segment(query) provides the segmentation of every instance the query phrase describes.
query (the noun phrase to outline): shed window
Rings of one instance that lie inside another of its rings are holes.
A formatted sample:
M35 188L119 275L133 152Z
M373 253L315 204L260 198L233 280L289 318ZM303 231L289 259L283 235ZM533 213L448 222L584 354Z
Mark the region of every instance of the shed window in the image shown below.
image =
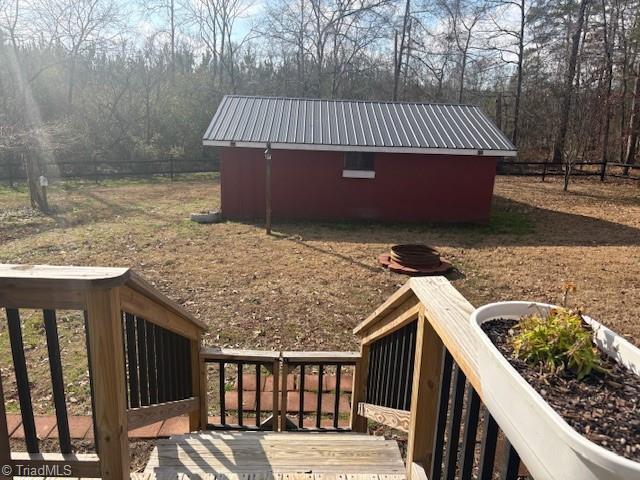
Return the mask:
M374 152L346 152L344 156L344 164L343 177L348 178L375 178Z

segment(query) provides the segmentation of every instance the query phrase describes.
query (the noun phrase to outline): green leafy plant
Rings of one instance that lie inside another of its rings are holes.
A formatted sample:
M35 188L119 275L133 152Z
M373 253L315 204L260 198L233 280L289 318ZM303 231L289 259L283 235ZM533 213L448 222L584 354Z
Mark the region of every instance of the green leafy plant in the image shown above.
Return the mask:
M535 314L521 318L514 330L512 341L514 349L514 356L532 364L542 365L550 373L557 373L565 369L572 371L579 381L593 372L607 373L603 366L601 354L592 342L593 333L590 327L584 320L579 310L572 310L565 308L555 308L550 311L548 315Z

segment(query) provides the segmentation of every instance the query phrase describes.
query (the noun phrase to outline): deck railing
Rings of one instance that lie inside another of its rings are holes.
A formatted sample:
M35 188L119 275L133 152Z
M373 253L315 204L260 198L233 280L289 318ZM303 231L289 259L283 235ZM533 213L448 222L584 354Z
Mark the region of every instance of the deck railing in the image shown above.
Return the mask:
M361 352L273 352L200 348L204 325L128 269L0 265L0 304L6 311L9 338L27 452L11 452L2 385L0 381L0 464L71 468L71 476L129 479L128 430L180 415L189 415L190 430L224 428L291 430L343 430L366 431L370 420L407 432L407 474L410 480L470 477L516 479L521 465L517 453L485 407L469 317L473 307L442 277L411 279L353 331L361 340ZM80 322L84 322L96 449L96 454L72 454L63 366L58 332L60 311L76 310ZM60 454L40 454L21 319L24 310L41 310L60 445ZM218 394L219 420L208 421L208 380ZM244 406L252 388L246 388L252 381L254 398L249 409ZM298 392L297 404L290 408L293 392ZM217 374L208 378L209 367L217 368ZM227 403L227 395L236 400L235 408ZM270 381L270 390L261 386Z
M128 269L106 268L0 265L0 306L6 310L8 330L27 452L11 452L3 392L0 384L0 463L37 471L37 467L72 468L64 475L121 479L129 477L129 458L128 431L160 420L189 413L191 429L200 428L200 400L199 349L204 325ZM73 310L84 319L96 454L72 454L64 379L58 338L56 310ZM40 453L22 333L21 312L35 309L42 311L61 454Z
M499 477L504 480L516 480L520 470L525 470L516 452L482 403L482 393L470 331L469 317L474 307L443 277L412 278L354 330L361 339L362 368L355 381L358 385L356 426L359 431L364 431L369 420L406 432L408 436L406 460L408 478L434 480L455 478L488 480Z
M345 396L340 393L352 388L352 382L344 381L349 377L353 378L353 371L361 355L354 352L283 352L281 358L282 363L281 382L281 397L280 430L334 430L339 431L351 429L351 404L348 405L349 419L341 422L341 416L345 408L341 408ZM297 411L295 418L287 415L290 410L289 405L289 396L292 390L298 394ZM306 399L312 400L315 405L315 412L311 424L305 422L308 410ZM296 383L292 389L287 385L290 374L297 371L293 378ZM324 417L330 417L325 421Z
M209 422L206 413L210 405L203 396L204 405L202 409L203 415L202 424L211 429L244 429L277 430L278 406L278 392L280 364L280 353L271 351L238 350L217 348L204 348L201 353L201 360L202 384L206 386L210 364L215 365L217 372L214 373L217 383L215 406L217 410L218 415L214 422ZM228 393L234 393L227 390L229 376L236 380L235 404L234 408L228 408L227 399ZM264 406L267 402L263 400L263 386L269 379L272 386L269 399L272 407L266 412ZM245 391L250 393L254 398L250 409L245 409ZM253 389L245 390L244 379L247 374L252 375ZM245 418L245 410L250 410L251 414L255 416L253 423L247 422ZM235 412L235 416L230 415L230 411ZM253 370L252 374L245 367ZM231 366L232 372L227 371ZM268 418L263 418L266 413Z
M351 430L352 407L350 402L354 370L360 355L355 352L288 352L240 350L221 348L204 348L201 353L202 384L212 387L200 412L211 411L212 416L203 417L202 422L210 429L268 430L281 431L304 430L342 431Z

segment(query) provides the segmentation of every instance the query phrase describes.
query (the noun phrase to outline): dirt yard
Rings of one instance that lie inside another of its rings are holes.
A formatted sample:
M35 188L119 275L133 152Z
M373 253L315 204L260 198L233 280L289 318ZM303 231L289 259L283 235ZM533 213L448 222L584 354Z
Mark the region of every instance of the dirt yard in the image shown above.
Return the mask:
M451 279L474 305L500 300L521 299L559 302L564 282L571 281L578 287L569 303L583 306L589 314L640 344L640 279L640 188L633 184L581 180L573 183L569 193L562 192L560 181L501 177L497 180L493 220L486 226L398 225L359 223L274 222L275 235L266 236L260 224L230 222L214 225L199 225L189 221L189 212L219 207L219 185L216 177L201 177L172 182L161 180L139 182L71 183L52 188L49 196L57 214L45 217L29 209L26 191L0 187L0 263L132 266L164 292L208 323L211 329L205 341L210 344L261 349L353 349L357 346L350 330L407 279L380 268L376 257L395 243L419 242L436 246L458 269ZM79 319L70 315L61 327L65 361L81 353L83 344L76 340L82 329ZM36 315L25 335L32 362L46 361L46 350L38 339L42 331ZM6 337L6 323L0 323L0 358L10 359ZM86 385L84 368L66 377L67 382ZM2 365L6 377L11 372Z

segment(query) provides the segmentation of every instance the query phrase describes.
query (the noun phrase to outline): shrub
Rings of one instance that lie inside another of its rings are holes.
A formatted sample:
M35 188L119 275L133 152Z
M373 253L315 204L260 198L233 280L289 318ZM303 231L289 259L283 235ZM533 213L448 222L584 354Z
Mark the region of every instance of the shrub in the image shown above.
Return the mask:
M514 356L532 364L542 365L548 373L557 373L565 369L572 371L579 381L594 371L602 373L607 371L602 365L602 358L600 352L592 343L593 333L590 327L584 320L579 311L562 308L551 309L547 316L535 314L521 318L516 326L512 340L514 349Z

